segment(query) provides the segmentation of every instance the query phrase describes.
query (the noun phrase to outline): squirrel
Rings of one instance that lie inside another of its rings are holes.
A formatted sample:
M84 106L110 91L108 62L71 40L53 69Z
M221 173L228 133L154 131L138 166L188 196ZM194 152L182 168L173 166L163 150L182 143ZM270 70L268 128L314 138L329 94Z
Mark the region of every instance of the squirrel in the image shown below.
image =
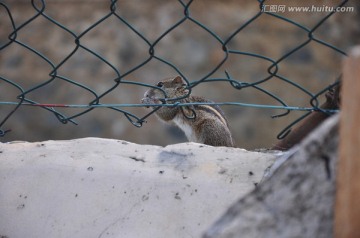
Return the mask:
M221 146L234 147L234 142L229 128L228 123L223 111L216 105L201 105L179 106L174 105L174 107L160 107L155 113L160 120L176 125L184 132L189 141L215 146ZM189 91L187 88L187 84L179 75L174 78L168 78L161 81L156 84L156 88L151 88L145 92L144 97L141 101L144 104L159 104L163 102L170 103L211 103L213 102L201 97L189 95ZM155 109L159 106L154 106L153 109Z

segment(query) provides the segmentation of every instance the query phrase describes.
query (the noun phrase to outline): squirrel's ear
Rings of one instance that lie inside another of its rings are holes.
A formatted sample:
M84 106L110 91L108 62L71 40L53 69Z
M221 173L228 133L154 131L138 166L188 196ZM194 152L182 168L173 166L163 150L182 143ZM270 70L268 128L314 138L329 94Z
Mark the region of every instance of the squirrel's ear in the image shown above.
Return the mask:
M173 80L173 83L179 84L183 84L184 82L184 81L180 76L176 76Z

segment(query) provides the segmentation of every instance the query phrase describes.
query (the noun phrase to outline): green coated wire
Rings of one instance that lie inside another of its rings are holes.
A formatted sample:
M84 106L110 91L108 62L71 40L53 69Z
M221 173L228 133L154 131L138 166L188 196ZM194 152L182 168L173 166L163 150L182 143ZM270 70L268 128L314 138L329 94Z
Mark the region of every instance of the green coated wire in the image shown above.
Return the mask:
M75 119L95 109L102 108L114 110L123 114L135 127L140 127L144 121L162 107L167 107L197 105L211 105L247 107L268 110L282 110L286 112L272 116L274 118L288 115L292 111L302 111L306 113L295 120L287 126L279 133L278 138L286 136L292 126L302 120L312 112L317 111L331 114L336 113L340 110L328 110L320 108L318 98L341 82L338 80L333 84L325 86L317 92L313 93L308 89L279 73L282 62L312 42L326 47L341 55L346 55L343 50L323 40L319 39L314 35L321 25L336 13L331 12L321 19L311 28L306 27L299 22L276 13L263 11L266 0L253 0L259 6L259 10L244 23L239 25L234 31L229 33L227 37L222 38L205 23L200 21L192 14L191 7L196 0L185 1L177 0L183 10L183 16L174 24L168 28L152 42L140 30L117 11L122 5L116 0L108 0L109 11L98 19L86 29L78 34L46 14L47 7L46 0L29 0L36 13L22 23L16 25L9 6L4 1L0 2L0 9L4 9L11 24L11 30L8 34L8 38L0 47L0 53L11 45L15 45L35 56L41 61L45 62L51 69L46 80L25 90L21 84L0 74L0 86L14 88L20 93L10 101L0 101L0 105L13 108L0 121L0 137L5 135L9 130L2 129L7 121L17 113L15 113L21 106L39 107L51 113L62 123L72 122L76 125ZM165 103L147 105L153 107L152 111L141 117L124 109L129 108L144 107L145 105L136 103L100 104L102 98L112 93L123 85L128 84L149 88L158 88L155 86L144 83L127 80L127 76L142 68L152 61L156 61L169 67L183 77L188 84L189 94L176 100L179 100L188 96L193 88L200 84L217 81L222 82L227 82L236 90L245 90L252 88L276 101L276 105L253 104L242 102L200 103L184 103L176 102L173 104ZM224 54L222 59L211 69L197 80L190 81L180 69L173 63L157 54L156 48L163 39L185 22L189 22L205 32L218 43ZM231 46L231 41L248 27L264 15L286 22L306 34L308 38L276 59L252 52L235 50ZM82 44L83 38L110 18L114 19L134 33L148 48L148 55L139 63L126 71L122 71L98 52ZM56 64L49 59L46 55L38 51L28 43L21 42L18 38L18 34L31 24L35 24L38 19L47 21L65 34L70 35L74 41L74 47L72 51ZM113 80L113 84L100 94L90 86L59 74L60 69L80 50L85 51L111 69L116 76ZM93 96L88 104L54 104L40 103L31 99L29 95L56 81L63 81L88 93ZM260 60L269 64L267 75L251 82L246 82L231 76L231 72L224 71L224 77L211 78L214 74L219 72L228 60L230 55L239 55ZM309 99L309 107L289 106L281 97L266 89L261 84L276 82L273 80L279 80L300 91ZM77 108L83 110L72 114L68 110L69 116L56 110L60 108ZM345 6L349 0L342 0L337 7Z

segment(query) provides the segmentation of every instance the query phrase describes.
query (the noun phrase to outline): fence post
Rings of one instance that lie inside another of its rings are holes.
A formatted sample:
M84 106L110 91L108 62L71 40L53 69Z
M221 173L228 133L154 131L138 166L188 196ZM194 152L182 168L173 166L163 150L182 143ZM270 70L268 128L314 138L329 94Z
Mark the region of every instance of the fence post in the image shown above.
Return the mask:
M341 101L340 132L339 157L337 172L336 192L335 211L334 232L335 238L349 238L360 237L360 46L356 46L350 53L350 56L344 62Z

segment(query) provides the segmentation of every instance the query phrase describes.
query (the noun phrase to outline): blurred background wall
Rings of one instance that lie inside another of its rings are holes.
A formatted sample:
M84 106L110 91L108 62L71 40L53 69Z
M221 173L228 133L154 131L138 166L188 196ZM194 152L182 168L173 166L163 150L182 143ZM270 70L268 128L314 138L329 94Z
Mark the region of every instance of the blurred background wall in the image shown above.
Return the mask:
M141 128L134 127L121 113L107 109L96 109L75 119L78 125L60 123L52 113L40 108L22 106L1 128L12 130L1 138L2 142L17 140L30 141L57 140L84 137L100 137L122 139L137 143L163 145L187 141L181 131L158 121L155 116L151 116ZM224 57L221 44L193 22L187 20L161 40L155 47L156 55L170 61L191 81L199 80L212 70ZM149 57L147 44L116 17L112 16L80 38L81 43L104 57L123 74ZM237 35L228 45L230 49L260 54L276 60L308 39L308 34L300 28L274 17L263 14ZM344 56L329 48L313 41L280 63L279 73L314 93L334 82L341 71L341 60ZM272 120L271 116L285 111L234 106L223 106L231 127L237 146L249 149L270 147L277 142L276 136L284 127L304 113L295 111L284 117ZM158 0L143 1L139 0L119 0L117 4L117 12L152 43L164 32L183 17L184 8L178 1ZM259 5L257 0L195 0L190 7L191 16L215 32L220 38L225 39L243 24L259 12ZM17 40L31 46L57 65L75 49L74 38L69 32L51 23L42 15L17 32ZM17 83L26 90L49 79L50 65L36 55L18 44L13 43L0 51L0 76ZM78 35L111 11L109 1L75 1L46 0L45 13ZM59 75L87 85L100 94L112 87L116 76L113 69L83 49L79 49L58 71ZM314 36L345 51L359 41L359 4L352 0L345 6L354 6L354 12L336 13L317 29ZM193 93L218 102L236 102L281 105L270 97L251 88L236 90L227 83L203 83L195 87ZM63 80L56 80L26 96L40 103L86 104L94 98L92 94ZM225 69L235 79L245 82L254 82L268 75L267 70L270 65L268 61L242 55L230 55L228 60L212 77L224 77ZM126 80L154 84L161 79L177 75L176 71L167 65L153 59L141 68L126 76ZM271 80L261 86L278 96L291 106L309 106L309 96L294 87L279 80ZM147 87L121 85L102 99L100 103L139 103ZM20 0L1 1L8 6L17 26L37 13L28 1ZM309 28L313 27L329 12L292 12L287 11L277 13ZM321 1L317 0L299 1L265 1L268 5L307 6L335 6L342 1ZM7 43L12 27L4 7L0 7L0 47ZM0 101L15 101L19 92L0 80ZM0 105L0 122L14 107ZM143 108L126 108L140 117L150 111ZM58 109L65 114L79 112L81 109ZM34 1L36 6L41 6L40 1Z

